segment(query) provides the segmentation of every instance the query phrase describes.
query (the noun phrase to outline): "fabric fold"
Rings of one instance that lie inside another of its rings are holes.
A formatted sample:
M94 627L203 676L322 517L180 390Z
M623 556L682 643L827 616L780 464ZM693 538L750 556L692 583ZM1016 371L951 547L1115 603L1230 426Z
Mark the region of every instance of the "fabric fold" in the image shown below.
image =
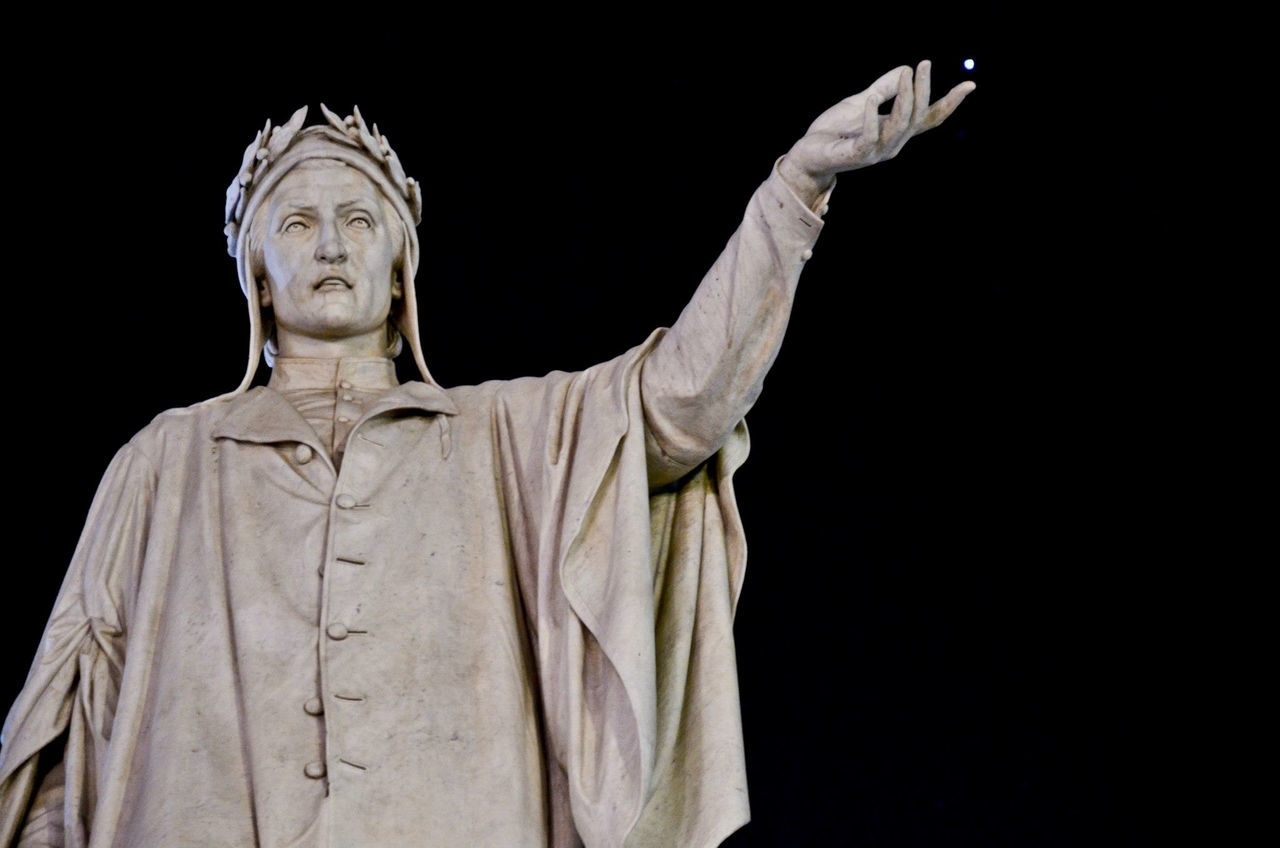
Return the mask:
M34 790L39 752L66 732L68 738L64 750L68 846L85 845L102 775L100 769L110 738L122 675L126 645L123 611L143 554L155 480L150 463L130 444L119 450L104 475L43 636L39 654L5 722L0 753L0 843L9 844L16 836L21 816Z
M750 449L745 422L740 422L718 454L677 484L651 493L647 483L645 431L639 379L642 360L666 331L658 330L642 345L623 356L575 376L558 391L560 432L547 446L566 460L549 464L540 487L539 616L540 671L553 735L567 770L572 817L585 846L714 845L749 820L732 627L745 561L745 543L730 480Z

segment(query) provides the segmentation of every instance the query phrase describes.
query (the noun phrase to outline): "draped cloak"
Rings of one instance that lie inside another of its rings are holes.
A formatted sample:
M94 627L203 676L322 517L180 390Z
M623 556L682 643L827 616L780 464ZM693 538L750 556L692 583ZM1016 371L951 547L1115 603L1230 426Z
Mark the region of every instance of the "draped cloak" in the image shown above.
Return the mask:
M585 370L447 389L412 381L377 398L353 426L338 471L306 421L280 394L267 387L160 415L118 452L102 480L27 681L5 722L0 767L0 845L12 843L31 795L42 750L64 738L66 845L399 848L410 846L714 846L749 819L732 626L746 560L731 478L749 451L745 422L739 419L711 456L675 482L654 490L648 483L656 447L641 396L641 370L666 329L623 355ZM780 340L800 264L821 223L780 184L775 168L717 266L722 273L754 251L776 266L768 331ZM773 355L739 374L750 405Z

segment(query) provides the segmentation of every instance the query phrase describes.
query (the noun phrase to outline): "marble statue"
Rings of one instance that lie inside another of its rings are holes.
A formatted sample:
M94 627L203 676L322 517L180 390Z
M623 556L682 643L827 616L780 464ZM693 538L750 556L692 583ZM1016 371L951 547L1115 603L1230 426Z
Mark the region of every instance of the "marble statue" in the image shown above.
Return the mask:
M323 109L324 122L304 128L307 110L259 132L227 194L226 233L248 304L250 351L243 381L233 393L159 415L118 452L104 475L24 688L6 717L0 761L0 844L103 848L331 848L715 846L749 819L732 627L746 556L731 478L749 450L744 419L780 346L799 275L818 237L837 174L893 157L911 137L942 122L975 86L965 82L931 105L929 63L894 70L819 116L753 195L740 226L678 319L617 358L580 371L445 389L433 381L423 358L414 288L422 194L377 126ZM406 345L422 380L399 384L391 360ZM267 386L250 387L261 355L273 366Z

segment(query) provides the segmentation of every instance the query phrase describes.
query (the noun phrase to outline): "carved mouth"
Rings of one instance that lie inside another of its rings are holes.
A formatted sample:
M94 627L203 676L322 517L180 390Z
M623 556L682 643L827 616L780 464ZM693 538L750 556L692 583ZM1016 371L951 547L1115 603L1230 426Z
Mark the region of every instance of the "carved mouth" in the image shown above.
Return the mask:
M315 283L313 287L314 290L335 289L352 289L351 284L343 278L335 276L328 276Z

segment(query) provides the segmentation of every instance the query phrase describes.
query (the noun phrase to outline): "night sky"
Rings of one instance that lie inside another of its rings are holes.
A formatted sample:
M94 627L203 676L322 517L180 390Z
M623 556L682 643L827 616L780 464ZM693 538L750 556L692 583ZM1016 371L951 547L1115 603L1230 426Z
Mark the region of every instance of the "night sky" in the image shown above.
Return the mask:
M257 128L321 101L345 116L354 102L385 133L426 196L418 290L427 363L443 386L581 368L614 357L674 320L738 223L750 194L818 113L895 66L933 59L935 97L965 78L979 86L945 126L911 141L895 160L839 177L822 236L804 273L785 343L749 421L753 453L734 479L751 554L736 627L753 821L726 846L1133 846L1151 841L1172 724L1163 694L1185 633L1175 634L1151 497L1174 473L1161 461L1165 436L1144 405L1170 382L1161 296L1188 273L1165 167L1174 157L1143 126L1169 95L1154 93L1121 125L1128 96L1112 75L1142 74L1153 35L1109 28L1080 44L1055 31L1056 22L982 11L938 18L913 8L877 23L794 21L780 8L776 19L737 29L665 28L651 19L575 43L565 36L417 29L314 24L294 36L225 18L208 22L219 46L199 47L195 28L146 39L119 17L46 36L9 99L10 135L30 156L10 172L10 271L26 284L10 294L10 328L24 340L11 417L35 410L10 439L28 485L8 514L34 547L10 561L26 592L11 596L0 703L6 708L21 687L99 478L115 451L159 412L231 390L242 375L247 334L243 300L221 230L224 192Z

